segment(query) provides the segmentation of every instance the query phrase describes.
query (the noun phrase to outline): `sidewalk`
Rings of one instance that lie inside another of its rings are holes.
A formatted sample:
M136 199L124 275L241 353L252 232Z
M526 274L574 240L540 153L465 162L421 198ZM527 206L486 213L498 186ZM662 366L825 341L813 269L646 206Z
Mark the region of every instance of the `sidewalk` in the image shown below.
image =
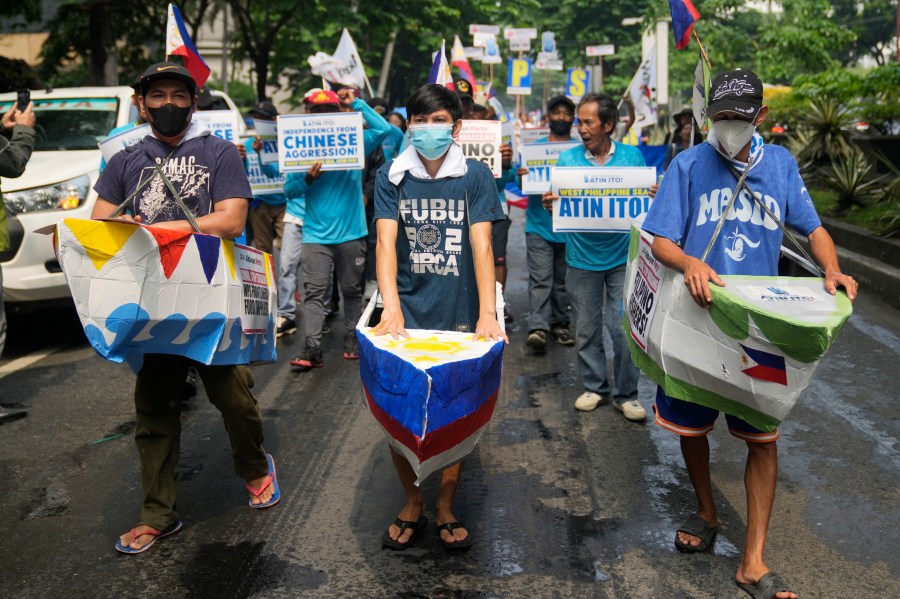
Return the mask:
M824 226L836 243L841 270L854 277L859 283L861 293L873 294L893 306L900 306L900 240L879 237L864 229L836 221L826 217L820 217ZM808 249L806 240L798 237Z

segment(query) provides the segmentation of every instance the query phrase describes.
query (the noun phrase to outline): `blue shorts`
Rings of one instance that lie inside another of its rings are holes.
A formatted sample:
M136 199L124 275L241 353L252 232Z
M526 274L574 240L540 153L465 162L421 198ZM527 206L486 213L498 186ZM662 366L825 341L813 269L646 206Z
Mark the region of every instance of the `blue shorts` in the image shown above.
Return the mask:
M654 410L656 417L656 423L663 428L683 436L704 436L713 430L715 421L719 415L719 411L702 405L677 399L664 394L661 387L658 387ZM763 443L776 441L781 436L777 429L771 432L764 432L752 426L740 418L726 413L725 417L730 433L734 436L749 442Z

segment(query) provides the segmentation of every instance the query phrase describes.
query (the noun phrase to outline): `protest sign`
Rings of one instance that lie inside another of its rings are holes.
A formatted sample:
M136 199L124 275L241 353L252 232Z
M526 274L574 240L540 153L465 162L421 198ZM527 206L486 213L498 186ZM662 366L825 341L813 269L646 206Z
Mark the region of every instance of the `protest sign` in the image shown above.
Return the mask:
M144 124L119 133L102 140L98 145L104 160L108 163L112 156L121 150L137 143L152 132L149 124Z
M521 144L523 145L536 142L538 139L549 136L550 132L549 127L539 127L535 128L523 128L519 130Z
M530 59L523 58L521 59L510 59L508 70L507 95L530 95L532 92L532 63Z
M567 96L577 102L587 93L590 88L590 70L580 68L570 68L567 73L566 92Z
M277 118L277 127L279 159L279 170L283 173L308 171L316 162L322 162L322 170L345 170L362 169L364 165L364 142L362 120L362 115L356 111L351 113L301 114L280 115Z
M462 125L456 141L462 149L465 156L483 162L490 167L495 178L502 177L502 158L500 152L500 148L502 137L501 124L497 121L469 120L462 120Z
M263 172L260 160L260 158L253 150L247 152L246 160L247 162L247 174L253 196L267 195L283 193L285 178L283 174L276 178L270 178Z
M817 366L852 312L852 305L842 290L833 296L824 290L822 278L802 277L721 276L726 286L708 285L713 299L708 309L701 308L694 302L680 272L665 267L652 256L652 235L632 227L624 291L625 305L624 323L631 356L636 365L670 396L735 415L762 431L772 432L788 414L810 381Z
M512 154L514 157L518 155L518 144L515 133L515 121L509 120L501 122L501 144L509 144L512 150Z
M193 113L191 120L204 126L215 136L228 141L237 142L240 133L238 121L238 114L232 110L216 110L212 111L198 111Z
M561 153L573 147L581 145L581 142L562 142L560 143L538 143L523 145L520 150L520 162L522 166L528 168L529 172L522 179L522 191L526 194L542 194L550 189L550 180L551 170L556 164L558 158Z
M262 144L262 148L259 153L260 159L263 164L274 164L278 162L277 125L276 121L262 120L254 119L254 129Z
M553 232L602 232L623 233L629 231L633 220L642 218L648 212L651 202L648 189L656 182L656 169L652 167L553 167L551 177L552 191L561 198L553 203Z

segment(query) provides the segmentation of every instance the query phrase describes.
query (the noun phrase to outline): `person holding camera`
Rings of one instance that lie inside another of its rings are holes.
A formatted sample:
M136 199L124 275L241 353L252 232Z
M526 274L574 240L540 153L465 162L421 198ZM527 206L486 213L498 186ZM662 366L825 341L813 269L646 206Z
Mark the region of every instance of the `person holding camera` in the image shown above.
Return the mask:
M0 177L16 178L22 175L33 151L35 138L33 103L29 101L24 107L19 103L14 103L10 110L0 120ZM6 210L2 198L2 190L0 190L0 252L10 249L10 243ZM0 299L0 355L5 345L7 324L5 310ZM26 416L27 410L6 410L0 407L0 423ZM2 297L2 271L0 271L0 297Z

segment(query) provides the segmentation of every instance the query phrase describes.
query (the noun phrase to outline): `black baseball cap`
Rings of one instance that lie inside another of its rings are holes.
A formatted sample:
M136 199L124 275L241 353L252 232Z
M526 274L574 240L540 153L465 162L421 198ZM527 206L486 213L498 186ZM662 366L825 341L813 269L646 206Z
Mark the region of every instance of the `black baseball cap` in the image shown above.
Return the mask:
M275 117L279 115L273 103L267 100L263 100L259 102L252 108L251 113L258 114L262 115L266 117Z
M171 62L161 62L150 66L140 77L140 91L141 95L145 95L150 84L155 81L168 79L173 80L180 81L186 84L191 95L196 95L197 86L195 81L189 72L181 65Z
M573 114L575 113L576 106L573 100L566 96L561 94L553 97L548 100L547 105L547 111L548 113L553 110L554 107L562 103L566 105Z
M453 82L455 89L458 93L467 95L474 98L474 91L471 82L464 78L455 78Z
M707 116L711 117L722 112L731 112L739 114L749 119L754 120L761 110L763 99L763 86L759 77L749 70L735 69L720 74L713 79L710 86Z

